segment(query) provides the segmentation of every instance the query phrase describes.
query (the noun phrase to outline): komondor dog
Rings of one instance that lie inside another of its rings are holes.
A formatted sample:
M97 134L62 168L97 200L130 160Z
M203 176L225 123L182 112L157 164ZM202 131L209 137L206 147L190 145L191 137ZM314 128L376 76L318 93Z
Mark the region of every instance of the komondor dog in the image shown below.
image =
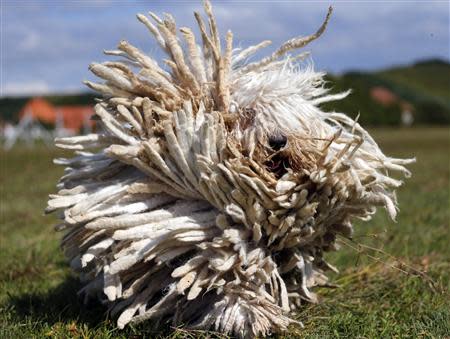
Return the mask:
M270 44L268 40L242 50L233 48L231 31L221 40L210 3L205 1L206 21L195 12L201 36L200 44L189 27L177 29L173 16L137 15L167 56L163 66L126 41L120 41L117 50L104 51L120 60L90 65L90 70L101 79L100 83L85 83L103 96L95 106L97 133L55 140L58 147L75 151L76 157L54 161L67 167L58 185L59 193L50 196L47 212L59 210L62 221L56 228L66 232L61 244L74 270L78 272L85 285L81 292L86 298L97 297L107 304L119 327L149 319L188 328L211 329L243 338L283 331L295 321L294 313L304 301L317 302L311 287L327 284L326 271L336 269L323 260L323 252L337 249L336 236L351 237L353 219L369 220L379 205L384 207L392 219L396 214L395 189L403 183L389 176L390 170L410 175L404 165L414 161L386 157L371 137L358 123L342 113L321 111L320 104L345 97L349 92L331 95L324 86L323 73L315 72L303 53L294 57L289 52L303 47L324 33L332 8L320 28L310 36L293 38L259 61L248 61L252 55Z

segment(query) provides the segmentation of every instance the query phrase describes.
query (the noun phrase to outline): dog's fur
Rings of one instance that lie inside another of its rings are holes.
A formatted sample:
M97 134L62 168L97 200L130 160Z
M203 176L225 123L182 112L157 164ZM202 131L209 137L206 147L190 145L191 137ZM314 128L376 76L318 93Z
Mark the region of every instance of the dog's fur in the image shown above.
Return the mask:
M56 145L77 153L72 159L57 159L56 163L67 166L57 194L50 197L47 211L61 210L62 223L56 227L66 232L62 242L65 253L86 284L82 291L86 297L98 296L109 305L112 314L118 314L118 326L150 319L168 321L191 328L212 329L244 337L283 331L294 321L292 314L304 301L317 302L312 286L327 284L325 271L334 268L323 260L323 252L336 249L336 235L351 237L353 219L369 220L379 206L384 206L393 219L396 214L395 190L402 182L390 177L388 172L397 171L409 175L404 166L412 161L386 157L368 133L355 121L343 114L323 112L318 105L325 102L344 98L349 92L330 96L324 86L323 73L315 73L305 54L293 58L287 52L303 47L323 33L331 13L314 35L290 40L269 56L259 61L248 62L250 56L271 42L267 41L243 50L232 50L232 35L229 31L222 46L210 3L205 1L209 30L199 14L195 14L203 42L199 45L190 29L181 27L182 39L176 35L176 23L170 15L160 18L150 12L153 22L143 15L137 15L167 55L167 70L135 47L124 41L106 54L121 57L121 61L90 65L91 71L105 82L86 84L104 96L95 107L99 130L96 134L58 139Z

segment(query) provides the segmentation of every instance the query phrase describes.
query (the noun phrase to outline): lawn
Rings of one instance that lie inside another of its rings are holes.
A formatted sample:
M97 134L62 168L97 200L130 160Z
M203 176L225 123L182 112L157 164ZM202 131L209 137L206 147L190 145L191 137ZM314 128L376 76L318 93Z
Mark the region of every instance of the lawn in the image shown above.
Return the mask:
M342 240L342 251L328 254L328 259L342 271L331 278L337 288L317 290L323 299L318 305L306 305L297 317L305 324L305 329L293 328L285 337L306 337L310 338L341 337L379 338L384 337L450 338L450 298L449 293L450 259L449 201L450 131L443 128L418 128L414 129L385 129L372 131L386 153L393 156L417 158L417 163L411 166L414 175L398 192L400 212L396 223L389 221L384 210L380 209L372 221L368 223L357 222L354 242ZM35 148L17 147L11 152L0 151L1 166L0 181L1 186L0 263L0 338L39 338L43 337L68 338L132 338L156 336L151 324L129 327L125 331L116 330L113 319L105 317L103 306L98 304L82 305L75 294L81 285L70 272L58 246L60 235L52 230L56 217L43 215L48 194L54 191L56 182L63 169L51 164L51 158L62 155L60 151L40 146ZM199 334L167 329L164 335L172 337L195 336Z

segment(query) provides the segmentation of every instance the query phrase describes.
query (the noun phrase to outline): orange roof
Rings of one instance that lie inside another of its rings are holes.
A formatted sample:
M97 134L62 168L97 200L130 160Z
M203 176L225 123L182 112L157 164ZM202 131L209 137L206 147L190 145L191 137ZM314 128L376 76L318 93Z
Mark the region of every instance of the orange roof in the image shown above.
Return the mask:
M64 127L73 130L79 130L85 125L90 123L91 127L93 122L89 118L95 113L93 107L89 106L57 106L56 109L57 115L63 115Z
M93 122L89 120L90 116L95 112L92 106L54 106L44 99L40 98L33 98L27 102L19 114L20 120L26 113L31 114L33 118L37 119L45 123L52 124L56 124L58 120L62 117L64 128L76 131L79 131L87 123L92 126Z
M372 99L385 106L390 106L394 104L399 104L403 111L413 111L414 109L413 105L406 101L401 99L395 94L387 88L379 86L371 88L370 93Z
M379 86L371 88L370 92L371 98L383 105L388 106L396 103L400 100L399 99L395 94L388 89L384 87L377 87Z
M40 98L34 98L29 100L22 109L19 114L19 118L21 119L27 114L31 114L34 118L46 123L50 124L56 122L56 114L55 107L48 102L44 99Z

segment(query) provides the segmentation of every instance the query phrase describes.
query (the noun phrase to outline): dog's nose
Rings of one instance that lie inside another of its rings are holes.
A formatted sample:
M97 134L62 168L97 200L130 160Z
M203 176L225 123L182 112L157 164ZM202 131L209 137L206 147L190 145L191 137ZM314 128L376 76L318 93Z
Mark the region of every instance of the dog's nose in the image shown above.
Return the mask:
M277 151L284 147L286 145L287 141L287 137L285 135L279 134L278 134L271 136L269 139L269 145L273 150Z

